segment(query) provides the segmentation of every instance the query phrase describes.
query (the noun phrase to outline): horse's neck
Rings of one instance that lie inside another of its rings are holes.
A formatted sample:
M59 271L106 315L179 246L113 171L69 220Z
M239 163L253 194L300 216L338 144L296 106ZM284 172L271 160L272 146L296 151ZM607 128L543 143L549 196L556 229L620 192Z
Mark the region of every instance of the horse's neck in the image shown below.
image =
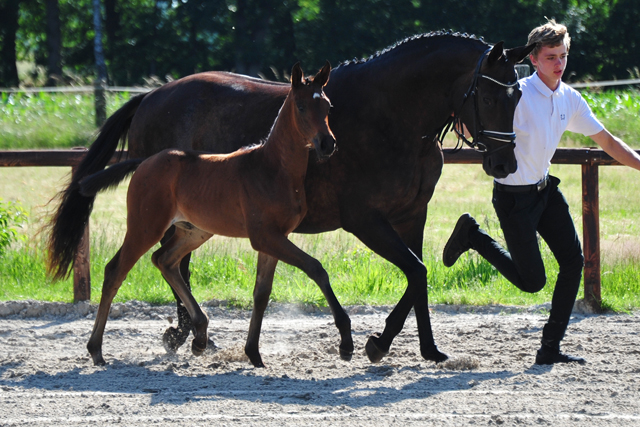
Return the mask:
M462 102L479 56L486 48L482 42L466 39L457 39L453 37L433 41L428 45L420 46L421 40L411 41L409 46L400 46L362 64L352 64L337 68L333 73L326 91L334 105L358 103L348 108L359 108L364 105L387 105L380 113L387 117L396 113L401 116L396 121L419 123L426 129L441 125ZM372 121L378 122L373 111ZM359 88L376 88L376 90L363 90Z
M288 96L279 113L268 137L263 147L263 154L265 158L265 162L281 170L281 172L287 172L295 177L304 177L307 166L309 152L308 143L311 137L304 134L295 121L293 108L295 108L294 102Z

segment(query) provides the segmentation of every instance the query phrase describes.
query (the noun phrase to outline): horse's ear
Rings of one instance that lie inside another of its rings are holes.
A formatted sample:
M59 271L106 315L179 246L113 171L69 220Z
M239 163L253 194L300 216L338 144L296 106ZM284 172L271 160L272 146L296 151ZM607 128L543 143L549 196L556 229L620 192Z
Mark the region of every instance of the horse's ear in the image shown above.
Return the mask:
M297 87L304 83L304 76L299 62L298 62L293 66L291 74L291 81L292 87Z
M530 45L517 47L515 48L509 49L506 51L507 57L509 61L515 64L519 63L522 61L532 52L536 45L532 44Z
M500 57L504 54L504 42L500 41L493 47L489 55L488 61L489 63L493 63L497 62Z
M325 64L321 70L317 73L313 80L313 82L320 85L321 86L325 86L327 83L329 79L331 70L331 66L328 60L326 60Z

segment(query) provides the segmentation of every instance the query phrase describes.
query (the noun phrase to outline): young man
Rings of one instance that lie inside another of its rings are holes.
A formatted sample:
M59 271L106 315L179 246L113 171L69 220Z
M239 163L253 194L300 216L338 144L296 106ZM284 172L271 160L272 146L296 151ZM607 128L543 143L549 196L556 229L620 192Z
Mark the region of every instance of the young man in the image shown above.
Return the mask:
M519 81L523 94L516 109L514 120L516 139L515 153L518 167L516 172L505 178L495 180L492 201L503 232L508 251L489 236L469 214L463 214L458 221L444 249L443 262L449 268L467 250L474 249L520 290L535 293L545 287L546 275L537 240L536 231L545 240L559 263L559 271L553 296L550 315L542 333L542 344L536 355L535 364L548 364L573 362L586 363L585 359L560 353L560 343L565 333L580 284L584 260L580 243L565 199L558 187L560 179L549 175L550 162L564 131L568 130L589 136L612 157L623 164L640 170L640 157L621 140L611 135L595 117L580 94L561 81L567 62L570 40L566 27L552 20L530 32L528 43L537 45L529 57L536 71L533 75Z

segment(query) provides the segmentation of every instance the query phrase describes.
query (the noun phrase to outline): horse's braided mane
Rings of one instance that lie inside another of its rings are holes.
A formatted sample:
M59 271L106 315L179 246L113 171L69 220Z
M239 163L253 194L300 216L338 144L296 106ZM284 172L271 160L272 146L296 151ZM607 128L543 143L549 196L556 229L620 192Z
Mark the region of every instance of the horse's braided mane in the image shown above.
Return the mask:
M348 60L339 64L338 67L356 64L362 64L388 53L401 46L414 41L428 38L449 37L461 38L465 39L476 40L483 43L486 43L482 37L477 37L472 34L454 32L451 30L442 30L438 31L434 31L427 33L419 34L408 37L382 50L377 52L366 58Z

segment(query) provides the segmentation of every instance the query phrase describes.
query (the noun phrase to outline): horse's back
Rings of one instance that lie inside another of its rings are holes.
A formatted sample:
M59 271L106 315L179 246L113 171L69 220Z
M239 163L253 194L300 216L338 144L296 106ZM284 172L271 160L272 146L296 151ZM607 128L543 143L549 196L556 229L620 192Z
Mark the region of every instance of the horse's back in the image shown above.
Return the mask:
M166 148L192 149L217 153L229 153L241 147L258 143L261 139L266 137L289 90L289 85L266 81L226 72L208 72L191 75L167 84L149 93L140 106L132 122L129 137L130 158L147 157Z

